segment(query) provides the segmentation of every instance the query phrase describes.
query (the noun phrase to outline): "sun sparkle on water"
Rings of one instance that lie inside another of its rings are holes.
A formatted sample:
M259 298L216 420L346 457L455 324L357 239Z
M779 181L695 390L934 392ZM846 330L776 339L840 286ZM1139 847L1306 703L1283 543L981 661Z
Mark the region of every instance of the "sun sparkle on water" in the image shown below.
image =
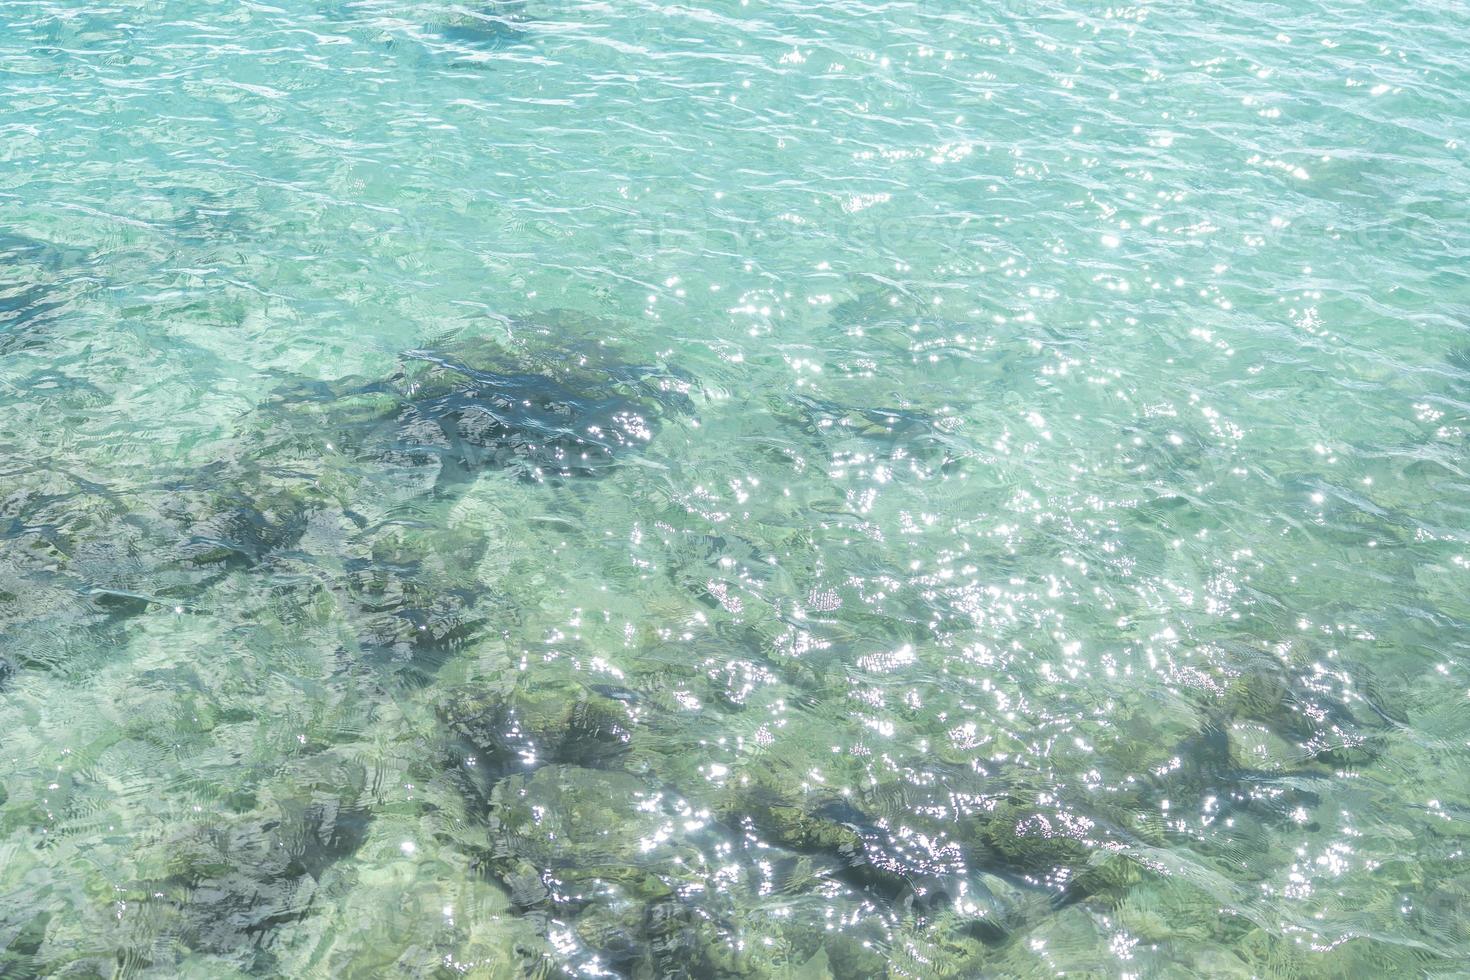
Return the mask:
M1464 461L1470 429L1470 225L1464 11L1446 5L1358 12L1310 0L1180 7L747 0L681 6L563 1L85 4L42 0L0 14L0 976L437 976L816 977L1453 975L1469 958L1470 577Z

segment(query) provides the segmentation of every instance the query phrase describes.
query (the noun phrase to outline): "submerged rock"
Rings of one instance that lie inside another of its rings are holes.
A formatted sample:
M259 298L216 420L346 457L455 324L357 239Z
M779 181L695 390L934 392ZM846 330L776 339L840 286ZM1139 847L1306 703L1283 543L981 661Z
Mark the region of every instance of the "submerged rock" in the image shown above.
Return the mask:
M864 811L859 796L803 787L801 776L782 767L755 763L731 774L713 812L736 834L760 840L766 845L817 858L820 877L840 883L889 912L896 919L944 913L964 917L970 935L990 945L1004 942L1026 922L1030 909L1050 900L1092 857L1092 847L1080 840L1059 841L1034 823L1044 822L1049 810L1004 799L989 809L979 808L962 819L926 820L922 808L908 812L898 824ZM1008 878L1024 887L998 884ZM1027 890L1036 900L1025 901Z
M188 521L188 538L180 547L183 561L196 565L255 566L272 553L291 547L304 533L307 506L302 500L285 499L275 506L263 501L250 500L242 494L232 494L220 502L220 508L196 521Z
M663 859L640 856L648 851L639 841L655 839L665 818L658 794L644 779L627 773L553 764L526 773L511 775L497 783L490 802L489 820L494 844L486 862L511 889L513 901L525 910L540 907L574 912L594 897L583 889L599 879L622 887L634 896L652 900L669 896L671 887L642 866Z
M8 909L0 915L0 976L40 976L44 973L36 957L42 947L53 916L50 911L39 911L31 905L23 908Z
M335 385L311 383L278 393L277 408L299 405L316 406L333 445L361 460L402 472L425 490L463 481L486 469L506 469L528 480L599 474L652 439L660 424L658 402L646 396L657 390L656 371L623 368L620 373L576 378L479 368L454 356L428 351L406 353L402 371L383 381ZM618 394L616 388L633 389L631 394Z
M266 813L195 826L164 843L157 856L168 864L166 878L146 883L147 894L161 897L171 913L168 931L188 949L215 954L238 963L247 970L271 970L275 960L270 950L272 932L309 914L328 870L357 850L365 838L371 815L358 801L365 785L365 773L359 764L323 755L292 774Z
M212 574L207 571L170 567L168 534L153 534L164 525L143 520L137 500L67 473L51 472L19 475L10 493L0 503L0 629L6 637L8 657L17 669L85 672L108 657L129 622L155 609L173 609L205 590Z
M938 466L942 469L972 455L974 451L955 435L962 422L957 416L938 416L907 408L850 406L827 400L800 395L783 399L773 407L773 414L817 440L830 454L833 465L858 464L874 457L905 466Z
M473 765L483 778L546 764L567 764L585 767L605 767L628 751L632 726L628 706L621 701L573 683L538 683L522 677L514 677L487 684L453 690L439 705L439 715L450 732L466 745L465 764Z
M437 521L405 518L401 509L421 496L454 497L479 473L505 469L529 481L604 473L648 444L666 407L686 407L688 384L659 369L616 363L589 365L582 359L534 358L483 342L460 345L453 353L409 351L401 371L379 382L301 383L283 390L242 428L240 456L200 467L174 479L121 491L62 473L31 475L0 500L0 617L20 640L19 666L58 667L72 655L46 638L60 629L75 637L78 624L117 628L152 611L182 612L194 608L220 582L241 573L306 575L337 597L354 635L350 659L425 677L490 622L511 622L503 597L467 578L486 548L485 540L453 540L435 530Z
M68 649L48 640L84 622L119 632L92 645L109 656L129 655L126 630L148 629L147 617L211 612L211 604L249 600L238 621L265 632L307 625L342 646L321 668L374 698L398 695L398 682L426 683L464 646L515 623L511 603L476 571L494 536L471 519L456 527L440 519L480 475L502 472L533 482L602 475L646 448L668 412L689 411L688 382L653 367L507 355L502 349L465 345L452 353L412 351L390 378L334 384L305 382L283 390L243 425L238 455L126 492L49 473L0 501L0 616L33 637L25 646L53 659L20 660L17 666L80 670ZM708 885L712 869L700 848L679 843L648 851L670 820L687 818L681 803L624 768L638 706L627 692L516 674L489 684L460 683L435 706L457 772L476 771L457 783L474 814L485 816L494 843L481 862L527 916L573 915L587 953L640 975L699 976L742 969L728 929L680 888ZM240 798L248 813L203 819L150 846L132 898L163 921L155 968L167 969L168 948L222 957L241 970L272 972L282 929L308 915L331 871L361 845L372 811L362 802L363 772L314 740L299 742L308 759L290 773L290 786ZM204 710L190 736L205 741L214 722ZM709 835L727 843L725 829L713 824Z
M1334 767L1355 767L1372 763L1381 753L1387 733L1393 725L1391 716L1358 693L1354 698L1367 711L1355 711L1344 695L1352 684L1343 678L1315 668L1298 671L1267 657L1256 657L1228 680L1223 696L1211 705L1212 716L1220 719L1215 726L1223 731L1237 718L1265 724L1273 733L1298 745L1306 758Z
M675 796L630 773L553 764L497 782L490 803L488 819L492 843L481 865L504 884L520 913L547 926L569 922L572 931L558 930L556 962L563 968L600 964L628 977L695 977L765 975L757 966L759 951L743 949L718 901L711 900L712 848L700 844L729 846L729 839L712 832L671 835L672 821L697 819Z

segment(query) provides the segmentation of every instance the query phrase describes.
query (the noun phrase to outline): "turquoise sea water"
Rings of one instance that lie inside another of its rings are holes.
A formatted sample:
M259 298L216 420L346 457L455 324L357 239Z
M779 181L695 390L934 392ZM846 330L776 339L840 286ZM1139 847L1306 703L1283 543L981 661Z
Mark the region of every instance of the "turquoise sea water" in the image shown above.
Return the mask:
M0 4L0 976L1254 977L1459 976L1470 967L1470 74L1470 13L1462 3L790 3L63 3Z

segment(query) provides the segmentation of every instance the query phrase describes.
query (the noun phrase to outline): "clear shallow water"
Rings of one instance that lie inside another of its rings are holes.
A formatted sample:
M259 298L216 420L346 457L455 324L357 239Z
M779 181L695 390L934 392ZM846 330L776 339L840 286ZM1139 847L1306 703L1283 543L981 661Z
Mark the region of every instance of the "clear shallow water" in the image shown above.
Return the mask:
M9 5L0 14L0 622L0 975L624 975L632 976L1455 975L1470 956L1467 417L1470 413L1470 210L1462 7L934 5L385 5Z

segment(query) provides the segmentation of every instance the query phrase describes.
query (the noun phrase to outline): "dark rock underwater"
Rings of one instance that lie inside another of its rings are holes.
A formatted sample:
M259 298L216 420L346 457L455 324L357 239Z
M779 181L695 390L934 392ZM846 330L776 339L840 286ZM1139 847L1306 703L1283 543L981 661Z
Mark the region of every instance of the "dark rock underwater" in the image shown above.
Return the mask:
M1104 797L1081 789L1061 797L1021 766L983 770L933 757L925 779L874 784L854 772L836 782L849 792L813 789L781 757L756 754L713 785L694 780L675 760L646 744L689 737L658 705L669 693L669 676L655 673L597 686L550 666L443 690L433 703L440 730L419 764L424 779L453 786L475 831L458 846L475 873L491 877L538 935L570 927L559 954L528 949L527 969L595 963L628 977L760 976L768 970L759 950L745 948L732 899L709 890L714 854L738 861L745 889L771 882L796 896L846 892L893 926L936 922L961 960L1013 941L1046 916L1077 902L1105 909L1150 870L1137 856L1169 844L1211 855L1208 838L1139 817L1165 800L1190 810L1210 801L1249 824L1285 821L1315 804L1310 786L1334 765L1360 764L1390 715L1353 706L1290 670L1265 667L1223 674L1203 732L1137 763L1152 775ZM387 378L285 383L241 428L241 454L125 495L61 472L4 499L0 602L12 651L0 663L0 690L20 670L81 676L102 666L53 643L60 623L107 643L151 615L198 615L219 593L241 595L251 582L269 583L262 612L330 608L345 626L334 669L384 702L433 684L447 663L485 638L515 633L518 600L465 574L485 559L491 539L446 536L437 516L484 476L555 488L633 468L663 429L694 417L699 385L675 370L598 358L529 357L481 340L442 350L410 350ZM183 826L151 845L162 870L129 888L164 897L178 942L268 974L274 933L310 915L331 869L353 859L374 818L363 764L324 741L276 776L261 773L227 800L228 819ZM775 416L794 440L840 465L846 453L923 467L964 465L965 447L940 421L901 409L855 408L803 397ZM840 657L799 662L780 654L783 620L753 617L744 631L700 640L733 646L749 665L818 695L846 683ZM719 608L727 593L711 584L734 555L761 575L803 559L731 537L682 543L671 573L690 598ZM884 960L869 936L815 932L792 938L791 957L823 956L845 976L877 975ZM1252 772L1232 751L1230 731L1240 723L1258 724L1305 747L1297 772ZM677 685L732 721L745 709L725 683L675 661ZM637 841L657 839L671 821L689 826L681 861L645 857ZM41 947L47 924L28 919L9 943L18 956ZM47 822L34 807L9 818Z

